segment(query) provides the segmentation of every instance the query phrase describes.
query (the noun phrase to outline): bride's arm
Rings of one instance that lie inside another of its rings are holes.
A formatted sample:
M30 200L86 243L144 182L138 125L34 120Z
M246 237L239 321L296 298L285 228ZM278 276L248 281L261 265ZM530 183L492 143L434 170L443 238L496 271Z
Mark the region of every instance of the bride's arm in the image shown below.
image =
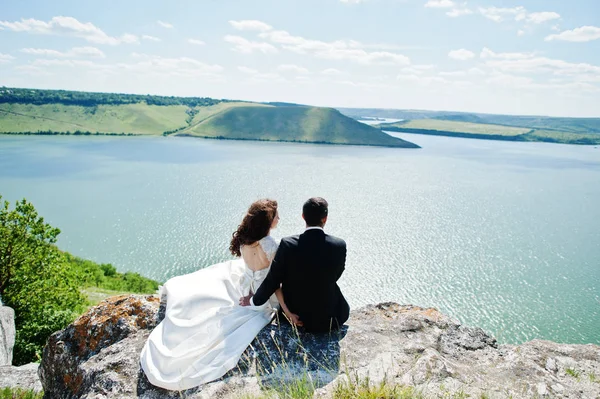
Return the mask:
M282 309L286 316L290 321L293 324L298 326L302 326L304 324L299 320L299 316L290 312L288 308L285 303L283 293L281 288L278 288L275 292L275 294Z

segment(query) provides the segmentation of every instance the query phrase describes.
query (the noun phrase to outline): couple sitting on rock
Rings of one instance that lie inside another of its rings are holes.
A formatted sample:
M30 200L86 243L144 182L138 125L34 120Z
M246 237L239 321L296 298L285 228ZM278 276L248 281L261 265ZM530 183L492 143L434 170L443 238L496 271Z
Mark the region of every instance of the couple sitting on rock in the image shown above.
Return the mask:
M185 390L218 379L236 366L241 356L262 328L270 323L278 309L282 321L288 322L307 332L325 332L337 329L349 318L349 306L336 283L345 269L346 244L343 240L326 234L323 229L328 218L328 203L322 198L316 197L305 201L301 215L306 223L306 230L300 235L283 238L279 244L270 234L271 229L276 228L279 220L276 201L267 199L258 200L251 205L230 242L230 250L238 259L216 264L191 274L175 277L166 282L161 293L167 297L165 318L152 332L141 353L141 365L150 382L159 387L174 390Z

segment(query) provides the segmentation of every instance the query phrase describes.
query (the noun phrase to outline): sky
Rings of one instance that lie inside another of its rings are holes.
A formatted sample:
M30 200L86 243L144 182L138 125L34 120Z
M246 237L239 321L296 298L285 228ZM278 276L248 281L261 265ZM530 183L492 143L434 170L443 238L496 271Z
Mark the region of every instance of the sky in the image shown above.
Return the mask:
M278 101L336 107L387 108L479 112L503 114L600 117L600 0L277 0L76 0L0 0L0 86L221 98L260 101Z

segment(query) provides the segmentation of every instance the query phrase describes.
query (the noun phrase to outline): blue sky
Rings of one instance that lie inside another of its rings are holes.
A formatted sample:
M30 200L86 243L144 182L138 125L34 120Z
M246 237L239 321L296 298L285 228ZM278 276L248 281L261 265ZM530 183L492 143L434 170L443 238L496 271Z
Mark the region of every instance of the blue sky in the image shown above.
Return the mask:
M285 101L325 106L421 109L568 116L600 116L600 0L467 0L188 0L174 1L156 0L0 1L0 85L22 87L209 97L264 101Z

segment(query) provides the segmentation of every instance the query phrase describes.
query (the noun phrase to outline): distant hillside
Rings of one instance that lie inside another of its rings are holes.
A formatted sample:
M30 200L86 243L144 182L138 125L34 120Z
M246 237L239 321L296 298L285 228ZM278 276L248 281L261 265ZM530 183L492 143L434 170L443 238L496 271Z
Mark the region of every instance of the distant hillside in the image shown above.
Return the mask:
M395 147L418 148L413 144L390 136L379 130L356 121L343 115L339 111L329 108L323 108L300 106L288 106L278 107L259 104L249 104L245 103L216 106L224 109L205 118L195 118L191 126L176 133L178 135L187 135L214 138L301 142L339 144L388 146Z
M170 131L186 127L186 120L188 107L181 105L165 106L149 105L145 103L137 103L131 104L82 106L58 104L6 104L0 104L0 133L23 133L30 132L34 134L40 132L68 133L83 132L109 134L161 135L166 131Z
M600 118L574 118L558 117L501 115L439 111L349 108L339 108L342 113L355 119L368 118L378 118L403 119L399 124L377 125L384 130L408 133L416 133L462 137L481 138L499 140L530 141L538 141L577 144L600 144ZM505 128L526 129L518 135L512 134L507 135L506 131L516 131ZM465 123L479 125L475 126L464 125Z
M378 129L365 125L343 115L336 110L284 103L274 103L266 104L214 99L203 97L173 97L108 93L94 93L53 90L19 89L2 87L0 91L0 134L85 134L191 136L220 139L264 140L333 144L367 145L410 148L419 148L414 144L390 136Z
M533 141L572 144L600 144L600 134L592 133L574 133L566 131L562 131L542 129L536 129L499 125L467 122L438 119L419 119L392 123L384 123L375 125L385 131L456 137L481 139L511 141Z

